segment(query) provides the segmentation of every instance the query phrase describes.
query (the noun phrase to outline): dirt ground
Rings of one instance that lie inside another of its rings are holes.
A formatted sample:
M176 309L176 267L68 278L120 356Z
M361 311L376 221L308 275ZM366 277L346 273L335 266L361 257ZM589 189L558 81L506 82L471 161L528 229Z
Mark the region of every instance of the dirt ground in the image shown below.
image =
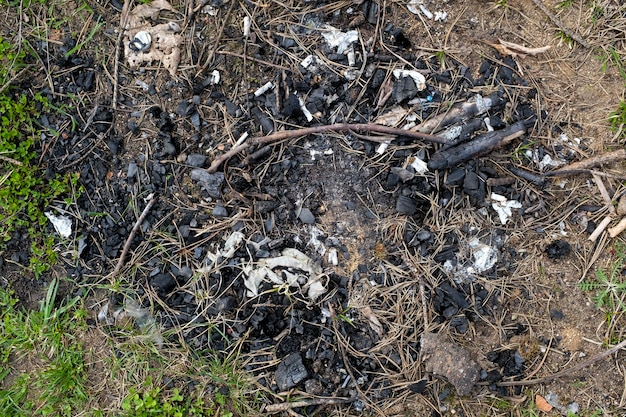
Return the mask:
M597 268L609 268L622 237L610 238L605 231L593 242L589 234L607 215L619 221L612 208L624 191L622 161L598 167L594 178L589 171L548 178L542 186L511 173L510 164L539 175L556 167L538 165L545 154L572 164L623 147L607 118L624 98L625 80L606 58L614 50L626 66L626 11L617 0L542 2L558 23L532 0L481 1L473 0L423 1L427 11L448 13L441 21L409 10L406 1L232 1L181 2L159 15L160 22L176 21L182 34L180 62L173 74L157 62L132 69L124 58L124 38L119 36L122 5L115 1L84 2L57 2L48 9L4 13L0 27L6 39L15 27L39 28L20 34L30 40L44 67L29 83L65 105L79 126L72 131L67 115L48 115L50 125L67 135L44 138L45 163L57 170L80 172L85 191L75 204L65 208L74 220L75 236L57 247L66 255L84 239L87 248L78 258L67 256L53 273L71 278L67 291L116 282L149 308L166 333L178 335L193 347L228 351L232 343L240 346L246 368L279 402L294 394L307 398L342 397L350 403L325 407L327 415L454 415L477 416L530 415L536 395L557 395L559 406L548 415L567 415L567 406L577 403L579 416L617 416L626 414L626 364L623 350L575 373L536 384L522 381L549 376L599 354L626 337L624 310L608 320L578 283L594 279ZM404 182L392 175L392 168L407 168L418 156L428 161L439 145L405 139L391 142L387 151L377 152L379 138L364 138L353 131L279 140L246 164L242 159L263 146L252 147L217 168L225 177L213 190L190 172L207 168L246 132L252 137L267 135L269 125L277 131L337 123L368 123L395 107L411 109L428 121L451 106L498 90L509 104L489 115L509 124L528 115L533 127L510 144L446 169L419 174ZM242 282L249 270L295 247L322 270L322 295L310 296L311 281L294 286L265 283L253 290ZM440 349L457 348L469 354L451 358L456 368L475 362L482 373L465 396L450 370L432 371L432 360L424 356L419 343L425 331L446 336ZM380 103L380 92L396 68L421 70L434 99L420 94L421 104ZM322 24L358 32L353 66L322 38ZM34 307L46 281L25 280L23 272L5 261L2 272L23 299ZM496 189L522 205L505 225L500 222L489 197ZM158 196L133 241L121 270L112 276L123 246L152 192ZM459 273L476 258L475 241L497 252L497 262L482 272ZM278 382L281 366L291 354L298 354L307 376L294 384ZM531 48L531 53L509 56L490 45L499 39ZM94 320L110 294L100 290L89 294ZM227 257L224 241L241 231L244 241ZM480 179L483 195L468 192L468 172ZM313 114L310 121L291 100L302 96ZM86 38L95 25L102 25L69 59L63 54ZM218 337L196 322L198 317L230 336ZM307 56L317 57L318 73L301 65ZM269 80L275 84L275 93L254 93ZM447 182L460 167L465 174L459 185ZM251 19L250 36L242 36L245 16ZM398 205L407 198L416 205L407 212ZM512 180L498 187L488 180L507 177ZM14 243L7 254L29 250ZM602 197L599 181L608 191L609 203ZM357 78L345 77L346 70L357 70ZM565 241L571 250L552 250ZM377 69L384 79L374 87ZM503 386L498 383L514 380L520 385ZM196 165L191 155L207 157ZM312 100L322 90L322 102ZM550 46L535 55L532 49Z

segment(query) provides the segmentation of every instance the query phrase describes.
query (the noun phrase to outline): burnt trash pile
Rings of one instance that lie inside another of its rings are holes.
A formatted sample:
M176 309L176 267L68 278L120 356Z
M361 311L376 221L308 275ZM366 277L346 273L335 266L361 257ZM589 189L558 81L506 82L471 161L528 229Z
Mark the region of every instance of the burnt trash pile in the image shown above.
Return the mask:
M176 332L194 349L227 352L236 347L247 358L245 367L262 385L278 394L294 389L310 395L349 399L350 409L357 412L407 391L436 395L427 373L420 370L420 336L428 328L461 336L492 317L503 293L488 281L514 272L517 253L508 241L507 228L538 201L532 187L545 186L538 168L547 153L530 147L528 138L544 115L537 107L535 87L523 78L514 59L496 54L470 67L454 58L413 52L411 37L392 23L383 26L380 41L369 44L381 12L376 2L366 1L357 6L301 13L295 23L256 22L256 29L242 39L229 25L222 40L244 49L249 62L237 55L216 52L215 65L191 79L151 78L149 70L123 70L120 83L142 93L136 96L121 88L119 101L127 110L124 120L104 105L94 105L93 117L82 133L59 138L53 160L61 171L79 165L84 193L78 201L84 246L77 262L68 262L67 271L77 279L94 280L109 273L151 192L159 197L130 243L133 264L123 279L143 308L151 307L157 327ZM470 357L466 351L452 349L445 366L432 364L426 370L449 380L463 395L472 391L479 380L504 393L495 383L509 377L521 378L525 371L523 358L515 351L484 352L483 370L472 361L469 382L452 376L451 363ZM340 123L380 125L438 136L442 143L433 144L401 135L387 136L366 132L327 133L260 144L252 140L278 132ZM428 264L425 289L430 324L411 314L422 310L418 284L399 254L404 251ZM216 160L248 140L251 146L226 158L216 172L206 170ZM237 89L244 66L255 75L248 89ZM72 76L86 89L91 83L87 66ZM483 224L457 217L469 210L481 217ZM198 13L194 28L202 33L204 15ZM210 1L212 9L223 14L228 6ZM120 300L110 305L126 308ZM145 144L131 149L133 142Z

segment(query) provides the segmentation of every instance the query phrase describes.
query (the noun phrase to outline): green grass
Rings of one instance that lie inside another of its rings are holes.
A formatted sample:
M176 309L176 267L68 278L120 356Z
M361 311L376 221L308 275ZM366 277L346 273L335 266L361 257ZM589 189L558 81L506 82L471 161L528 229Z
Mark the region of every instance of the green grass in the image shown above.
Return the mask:
M80 305L78 298L67 301L59 306L54 306L58 288L58 281L54 280L50 285L45 300L41 303L40 310L28 311L19 307L19 303L10 290L0 289L0 345L2 353L1 361L0 416L72 416L78 414L87 400L87 393L84 387L85 378L84 353L82 344L75 334L85 327L86 312Z
M6 243L12 239L15 232L23 233L27 231L31 246L31 258L28 265L37 276L49 269L56 261L56 254L53 249L55 237L44 233L48 220L43 213L53 201L76 190L77 176L69 174L63 175L57 174L45 177L43 167L39 166L37 148L41 131L36 121L42 111L50 111L51 106L47 99L38 93L32 94L16 89L12 83L16 82L16 75L27 68L30 59L24 47L12 45L0 37L0 89L0 134L0 173L0 214L2 218L0 225L0 251L6 247Z
M626 279L623 273L626 260L626 245L620 242L617 242L613 251L614 253L614 258L610 265L608 270L600 268L596 271L594 280L584 280L577 285L583 290L594 293L592 298L597 308L603 311L609 328L613 327L615 318L626 312Z

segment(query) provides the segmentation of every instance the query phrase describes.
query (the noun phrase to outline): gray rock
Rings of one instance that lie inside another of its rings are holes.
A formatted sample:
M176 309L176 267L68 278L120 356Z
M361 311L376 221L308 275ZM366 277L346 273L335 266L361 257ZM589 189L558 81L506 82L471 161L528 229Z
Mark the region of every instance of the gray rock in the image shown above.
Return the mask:
M127 171L127 178L134 178L137 173L138 167L136 163L129 163Z
M469 351L455 344L444 335L426 332L421 336L421 351L422 359L425 364L425 370L441 377L445 377L455 388L459 396L469 395L479 379L481 372L481 368L471 356Z
M217 204L214 208L212 212L213 216L218 217L228 217L229 214L226 208L224 208L221 204Z
M315 218L310 209L306 208L302 208L299 215L299 219L305 224L315 224Z
M302 358L299 353L292 353L283 359L281 363L277 367L275 374L276 383L280 391L285 391L294 387L308 377L308 372L303 363Z
M199 154L191 154L187 157L186 162L186 164L195 167L203 167L206 161L207 157L203 155Z
M221 187L224 181L224 172L219 172L212 174L203 169L193 169L190 174L192 180L198 182L201 187L205 189L210 196L217 199L221 197Z

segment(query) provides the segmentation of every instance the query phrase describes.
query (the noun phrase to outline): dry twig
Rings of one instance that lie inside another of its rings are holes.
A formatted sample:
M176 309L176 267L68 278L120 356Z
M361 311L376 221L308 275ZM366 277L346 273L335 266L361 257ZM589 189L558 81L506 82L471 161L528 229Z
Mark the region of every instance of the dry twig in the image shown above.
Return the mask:
M584 40L578 35L572 31L566 28L560 20L545 6L541 0L533 0L533 3L546 14L546 15L552 22L555 25L565 34L585 48L589 47L588 43Z
M297 401L290 402L286 403L272 404L265 407L263 411L271 414L275 413L284 412L296 408L307 407L317 405L327 405L342 404L352 402L356 399L344 398L316 398L314 399L308 399Z
M591 169L601 165L623 161L626 157L626 149L618 149L618 150L606 153L596 156L577 162L571 164L559 169L545 173L544 176L565 176L580 173L585 173L590 171Z
M446 141L440 137L420 132L400 129L371 123L363 124L344 124L324 125L299 129L282 131L265 136L256 137L249 139L244 143L234 147L219 157L215 159L207 171L214 174L222 164L229 159L254 145L275 142L282 140L295 138L308 135L325 133L330 132L348 132L352 131L381 133L391 135L409 137L435 143L446 143ZM369 140L376 141L374 137L368 137Z
M109 276L114 277L119 273L124 263L125 258L127 254L130 249L131 243L133 239L141 224L147 215L152 206L156 200L155 196L153 194L149 195L150 199L146 206L137 220L128 237L124 245L122 252L114 270Z

